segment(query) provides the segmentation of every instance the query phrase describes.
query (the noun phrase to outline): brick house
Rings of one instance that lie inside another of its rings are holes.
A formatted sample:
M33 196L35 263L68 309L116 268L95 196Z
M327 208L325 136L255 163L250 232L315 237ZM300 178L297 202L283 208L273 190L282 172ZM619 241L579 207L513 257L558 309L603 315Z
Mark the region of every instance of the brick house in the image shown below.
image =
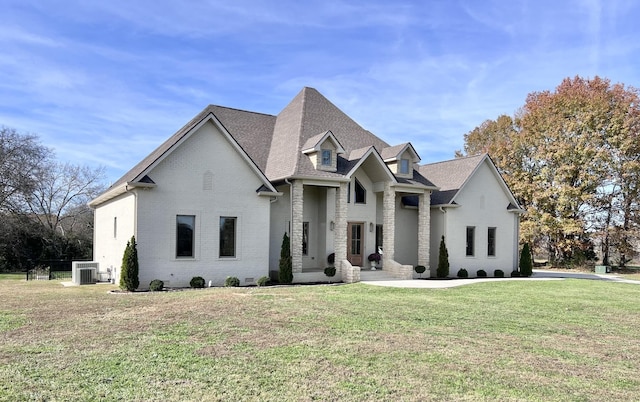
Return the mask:
M441 235L452 236L456 244L450 251L456 262L473 267L489 263L510 273L517 265L519 206L487 155L451 161L438 165L419 165L420 159L411 143L391 145L360 126L314 89L306 87L276 116L210 105L98 197L89 204L95 209L94 257L103 273L108 267L118 277L120 262L127 240L135 234L138 245L141 287L146 287L152 279L162 279L167 286L186 286L194 275L221 286L227 276L236 276L245 285L253 284L259 277L277 274L281 243L284 233L290 234L294 282L309 282L326 279L323 272L329 254L334 254L338 277L347 282L358 282L361 269L372 269L368 255L382 249L381 269L390 275L405 279L414 278L414 265L435 266L438 257L431 252ZM493 242L489 254L478 252L458 258L458 244L465 241ZM460 238L459 227L477 230Z

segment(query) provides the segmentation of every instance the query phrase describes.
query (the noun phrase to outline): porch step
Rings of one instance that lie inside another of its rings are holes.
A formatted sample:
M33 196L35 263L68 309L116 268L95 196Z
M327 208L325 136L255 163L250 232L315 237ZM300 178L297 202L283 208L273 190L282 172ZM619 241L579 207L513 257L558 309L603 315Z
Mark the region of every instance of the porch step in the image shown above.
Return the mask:
M360 281L382 281L399 280L388 273L382 270L370 271L372 270L361 270L360 275Z

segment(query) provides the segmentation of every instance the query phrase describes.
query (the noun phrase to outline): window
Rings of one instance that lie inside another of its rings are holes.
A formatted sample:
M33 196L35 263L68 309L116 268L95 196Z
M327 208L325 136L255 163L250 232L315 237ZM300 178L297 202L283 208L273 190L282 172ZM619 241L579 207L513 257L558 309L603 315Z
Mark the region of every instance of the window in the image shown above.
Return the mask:
M347 203L350 203L351 201L351 185L350 181L347 185Z
M487 255L490 256L494 256L496 255L495 251L496 233L496 228L494 227L489 227L488 229L487 246Z
M332 151L329 149L322 149L322 165L325 166L331 166L332 162Z
M236 257L236 217L220 217L220 232L219 257Z
M195 216L191 215L177 215L176 222L177 229L176 240L176 257L194 257L194 244L195 222Z
M400 173L403 174L409 174L409 160L407 159L401 159L400 164Z
M356 178L355 181L355 203L358 204L365 204L366 202L366 191L365 189Z
M308 255L308 248L309 228L309 222L303 222L302 241L302 255Z
M475 231L475 227L467 227L466 230L466 256L474 256L474 251Z

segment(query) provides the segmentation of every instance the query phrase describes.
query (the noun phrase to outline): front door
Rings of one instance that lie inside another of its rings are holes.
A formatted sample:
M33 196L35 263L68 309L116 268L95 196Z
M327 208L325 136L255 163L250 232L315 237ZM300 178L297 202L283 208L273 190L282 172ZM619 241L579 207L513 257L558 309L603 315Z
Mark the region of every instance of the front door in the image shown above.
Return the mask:
M360 222L348 222L348 234L347 257L348 261L354 266L362 266L363 260L363 247L364 241L363 237L364 233L364 223Z

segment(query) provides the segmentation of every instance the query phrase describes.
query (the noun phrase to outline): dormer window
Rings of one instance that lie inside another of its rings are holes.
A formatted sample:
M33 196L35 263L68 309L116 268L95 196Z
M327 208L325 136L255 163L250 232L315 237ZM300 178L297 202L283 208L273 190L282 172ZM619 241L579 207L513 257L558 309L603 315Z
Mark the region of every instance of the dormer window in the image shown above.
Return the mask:
M409 174L409 160L407 159L401 159L400 164L400 174Z
M322 149L321 156L322 157L321 162L322 166L325 166L330 167L332 164L332 150L328 149Z

